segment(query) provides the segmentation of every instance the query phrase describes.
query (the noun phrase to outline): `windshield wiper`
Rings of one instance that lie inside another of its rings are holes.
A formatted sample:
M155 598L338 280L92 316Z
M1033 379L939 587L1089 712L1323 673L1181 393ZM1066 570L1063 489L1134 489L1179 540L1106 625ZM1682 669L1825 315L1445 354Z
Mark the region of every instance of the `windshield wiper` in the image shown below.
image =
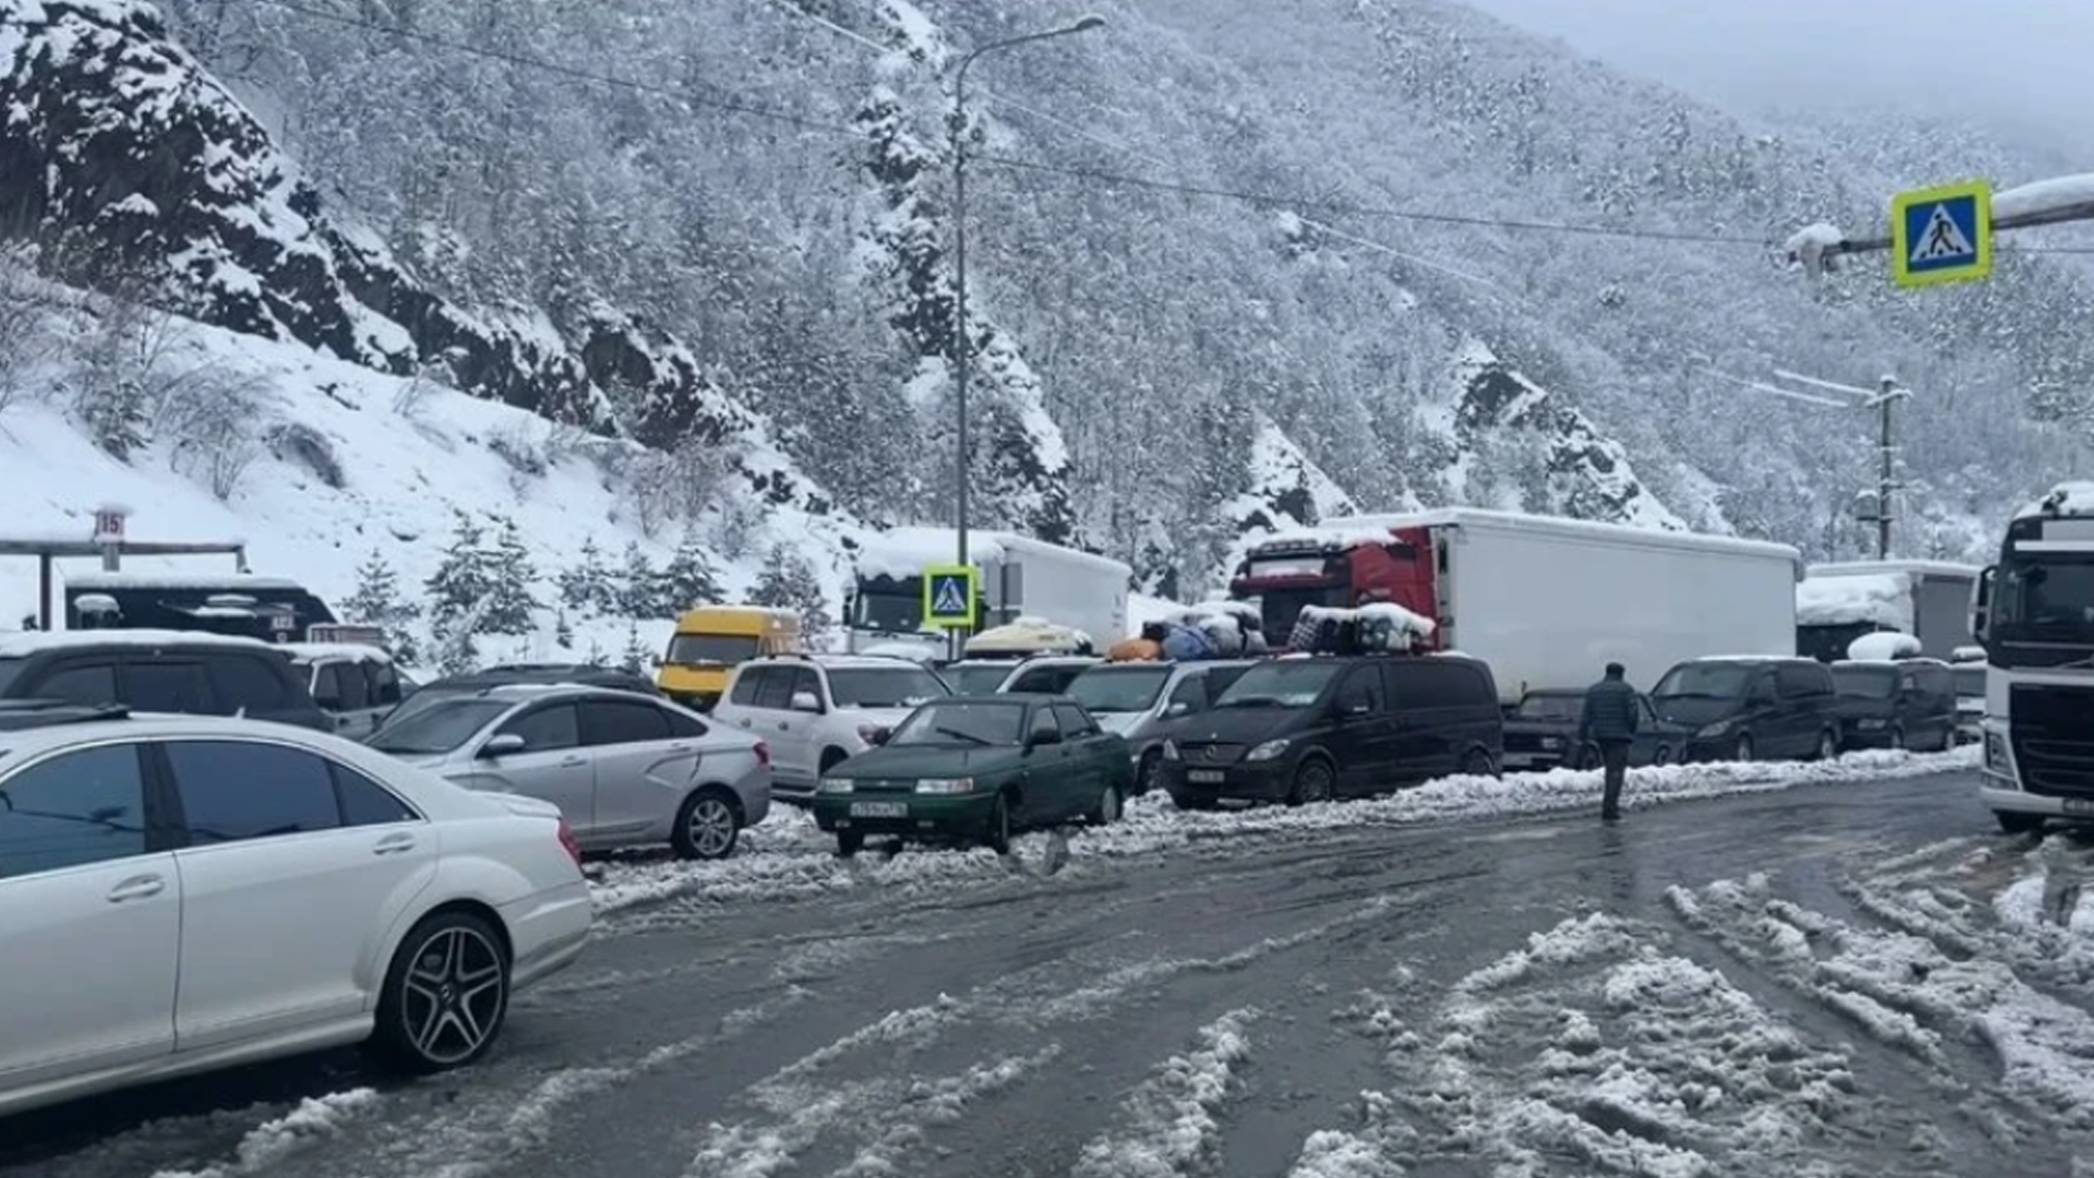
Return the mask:
M1688 699L1709 700L1729 698L1715 693L1704 692L1676 692L1656 695L1652 698L1660 700L1673 700Z
M939 734L965 740L979 746L988 746L993 744L994 742L977 734L945 727L934 727L932 731Z
M1245 696L1221 702L1215 706L1219 708L1238 708L1279 706L1283 701L1277 696Z

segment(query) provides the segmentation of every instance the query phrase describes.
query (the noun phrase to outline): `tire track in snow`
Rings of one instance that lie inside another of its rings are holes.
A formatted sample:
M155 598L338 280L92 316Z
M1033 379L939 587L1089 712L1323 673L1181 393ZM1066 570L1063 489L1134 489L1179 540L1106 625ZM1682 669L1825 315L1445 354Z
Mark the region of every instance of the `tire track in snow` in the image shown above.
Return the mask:
M1245 1008L1229 1012L1196 1032L1194 1050L1167 1060L1133 1093L1131 1123L1125 1130L1093 1139L1084 1147L1073 1173L1077 1178L1170 1178L1212 1170L1222 1127L1218 1117L1224 1105L1242 1088L1241 1070L1250 1058L1249 1025L1259 1017L1257 1009Z
M365 1087L319 1097L307 1097L288 1113L263 1123L242 1137L229 1160L197 1170L155 1170L153 1178L240 1178L260 1174L336 1137L347 1124L374 1114L381 1099L376 1090Z

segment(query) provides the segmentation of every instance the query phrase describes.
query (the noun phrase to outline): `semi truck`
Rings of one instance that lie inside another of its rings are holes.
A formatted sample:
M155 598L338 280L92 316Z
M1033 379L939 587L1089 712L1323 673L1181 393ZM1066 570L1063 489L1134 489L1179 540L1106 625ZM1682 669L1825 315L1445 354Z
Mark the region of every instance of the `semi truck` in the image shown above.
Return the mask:
M1795 639L1795 588L1803 566L1795 548L1756 541L1473 509L1450 509L1419 513L1339 518L1317 529L1275 536L1251 547L1230 584L1233 598L1258 602L1264 636L1276 648L1286 644L1303 606L1355 607L1391 602L1436 623L1428 646L1478 657L1490 664L1505 703L1516 703L1527 691L1587 686L1613 660L1628 666L1632 681L1650 684L1678 661L1717 654L1793 655Z
M1851 642L1873 632L1896 631L1919 639L1923 656L1949 660L1957 649L1971 644L1971 596L1980 570L1973 566L1933 561L1874 561L1813 565L1797 588L1797 653L1828 663L1845 659Z
M969 562L980 573L975 632L1033 617L1082 632L1099 653L1126 634L1131 568L1118 561L1009 532L969 530ZM944 637L924 630L923 574L927 568L953 565L957 540L951 528L899 527L869 537L856 555L854 588L847 606L850 646L853 652L905 653L915 650L933 658L944 653Z
M1980 795L2005 831L2035 830L2050 818L2094 818L2094 482L2066 483L2019 513L2008 525L1996 565L1982 571L1974 596L1971 625L1987 656Z

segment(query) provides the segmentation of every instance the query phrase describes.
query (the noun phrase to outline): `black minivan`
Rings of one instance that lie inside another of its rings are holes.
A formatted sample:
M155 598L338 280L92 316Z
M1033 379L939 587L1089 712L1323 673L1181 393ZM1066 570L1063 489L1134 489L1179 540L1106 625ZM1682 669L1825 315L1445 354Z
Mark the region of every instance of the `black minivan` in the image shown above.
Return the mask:
M1881 748L1945 751L1955 743L1958 716L1954 673L1946 663L1931 659L1911 659L1892 662L1835 661L1830 668L1839 695L1839 711L1844 724L1843 746L1847 748Z
M1702 761L1774 759L1830 759L1840 753L1842 725L1833 678L1827 666L1810 659L1773 657L1760 658L1712 658L1691 660L1672 667L1649 696L1661 718L1689 729L1687 759Z
M235 716L293 724L322 731L334 731L333 721L315 705L305 680L294 673L290 660L274 646L250 639L199 633L128 630L29 633L0 639L0 700L58 700L88 707L116 704L137 712Z
M1441 656L1385 656L1291 657L1258 664L1237 678L1206 713L1186 721L1165 747L1161 782L1180 809L1206 809L1225 799L1279 801L1292 805L1335 797L1376 794L1458 772L1488 774L1497 772L1503 753L1502 714L1489 666L1471 658Z

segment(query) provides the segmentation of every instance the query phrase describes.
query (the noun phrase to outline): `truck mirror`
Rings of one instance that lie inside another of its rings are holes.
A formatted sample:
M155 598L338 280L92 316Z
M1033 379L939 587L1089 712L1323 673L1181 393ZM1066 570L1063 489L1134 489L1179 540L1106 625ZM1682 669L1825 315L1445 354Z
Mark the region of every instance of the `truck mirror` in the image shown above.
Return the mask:
M1997 566L1987 566L1980 574L1973 586L1970 625L1972 635L1979 644L1986 645L1988 640L1991 596L1997 572Z

